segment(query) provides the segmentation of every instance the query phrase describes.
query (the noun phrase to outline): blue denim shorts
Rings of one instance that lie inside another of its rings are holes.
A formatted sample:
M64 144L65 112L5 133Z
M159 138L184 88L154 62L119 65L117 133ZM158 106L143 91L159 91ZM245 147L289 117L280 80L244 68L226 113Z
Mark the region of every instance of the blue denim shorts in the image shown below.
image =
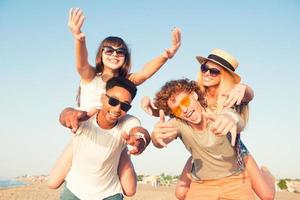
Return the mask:
M245 164L243 158L246 156L250 155L250 153L242 141L241 142L240 135L238 134L235 146L236 147L237 157L237 161L239 166L243 168L245 168Z
M76 196L65 186L60 196L60 200L81 200ZM103 199L104 200L123 200L123 195L120 193L113 195Z

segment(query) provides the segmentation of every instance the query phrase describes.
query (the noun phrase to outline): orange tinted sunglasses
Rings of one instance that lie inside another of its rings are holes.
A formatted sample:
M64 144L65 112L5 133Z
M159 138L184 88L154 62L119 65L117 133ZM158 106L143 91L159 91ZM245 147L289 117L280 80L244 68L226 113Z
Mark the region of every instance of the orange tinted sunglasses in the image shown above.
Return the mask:
M180 101L179 105L172 109L172 114L178 117L181 115L182 111L181 105L182 106L186 107L190 105L190 96L188 95L186 96Z

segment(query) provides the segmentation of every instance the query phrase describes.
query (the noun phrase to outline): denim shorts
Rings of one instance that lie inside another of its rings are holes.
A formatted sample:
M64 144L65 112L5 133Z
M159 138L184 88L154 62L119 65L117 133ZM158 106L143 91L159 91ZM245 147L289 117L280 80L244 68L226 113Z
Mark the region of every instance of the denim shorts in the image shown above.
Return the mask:
M60 196L60 200L81 200L76 196L65 186ZM123 200L123 195L120 193L104 198L103 200Z
M238 164L241 168L245 168L245 164L243 158L246 156L250 155L250 153L242 141L241 141L239 133L236 140L235 148L236 147L237 156Z

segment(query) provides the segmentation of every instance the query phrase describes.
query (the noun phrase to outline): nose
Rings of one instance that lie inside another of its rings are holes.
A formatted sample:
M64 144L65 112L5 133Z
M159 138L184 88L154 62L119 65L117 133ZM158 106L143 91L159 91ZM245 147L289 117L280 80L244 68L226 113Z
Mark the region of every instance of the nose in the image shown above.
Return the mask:
M210 71L208 70L203 74L206 76L210 75Z
M118 105L117 105L113 107L114 111L120 113L122 111L121 106L119 103Z
M110 55L112 55L116 57L117 57L117 51L112 51L114 52Z
M181 110L182 108L183 113L186 113L188 111L188 107L183 105L180 105Z

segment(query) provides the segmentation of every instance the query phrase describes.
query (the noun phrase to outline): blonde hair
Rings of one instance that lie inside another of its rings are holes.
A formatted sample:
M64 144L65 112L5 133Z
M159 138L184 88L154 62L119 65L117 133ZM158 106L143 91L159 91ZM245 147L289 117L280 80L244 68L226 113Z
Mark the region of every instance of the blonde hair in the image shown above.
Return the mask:
M221 79L218 88L218 92L216 102L216 112L219 113L224 109L224 107L223 103L225 99L224 98L224 94L226 94L235 86L233 85L237 84L241 82L236 82L232 74L222 67L221 68L221 74L220 72ZM234 108L240 115L244 121L246 126L249 118L249 111L248 104L242 104ZM198 73L198 77L197 82L201 91L205 96L205 98L208 98L207 94L208 88L203 85L203 74L201 71Z

